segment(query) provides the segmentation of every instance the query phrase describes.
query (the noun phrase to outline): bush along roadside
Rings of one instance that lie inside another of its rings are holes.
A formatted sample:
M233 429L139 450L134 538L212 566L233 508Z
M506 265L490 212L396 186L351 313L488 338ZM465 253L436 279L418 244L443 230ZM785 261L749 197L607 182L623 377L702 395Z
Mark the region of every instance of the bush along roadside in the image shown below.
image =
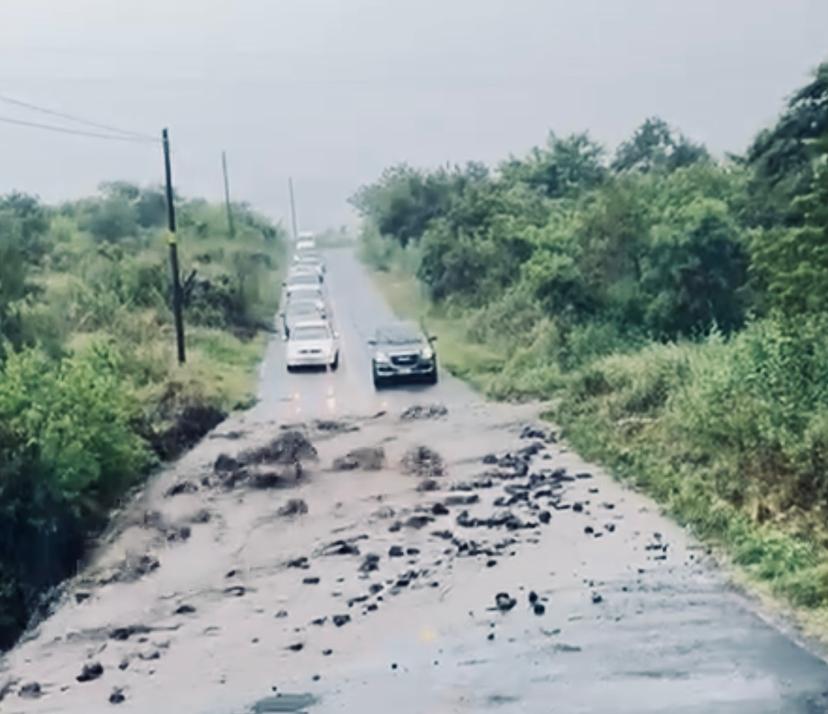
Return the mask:
M160 461L177 456L223 419L230 410L249 405L254 398L255 373L277 305L280 267L283 263L284 233L243 205L235 206L236 237L228 239L223 208L201 201L179 201L179 241L185 282L188 364L176 365L169 309L169 275L164 238L164 198L160 190L115 182L102 186L99 196L53 207L18 193L0 197L0 649L10 646L60 581L72 574L90 539L105 526L110 510Z
M364 218L360 250L398 314L423 320L440 338L440 359L446 367L495 399L549 399L550 413L579 452L608 464L617 475L654 496L669 512L703 538L719 546L761 587L810 612L807 619L824 623L828 607L828 295L828 63L791 98L777 124L760 133L745 155L721 162L658 119L649 119L610 157L584 134L550 140L524 158L510 158L492 171L481 165L423 171L404 166L390 169L352 199Z

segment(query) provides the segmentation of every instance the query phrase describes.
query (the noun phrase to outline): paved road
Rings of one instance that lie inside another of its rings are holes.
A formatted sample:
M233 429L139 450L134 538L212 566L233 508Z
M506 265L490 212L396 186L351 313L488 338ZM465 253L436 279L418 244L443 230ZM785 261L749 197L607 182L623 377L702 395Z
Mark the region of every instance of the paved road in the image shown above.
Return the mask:
M284 366L284 343L276 339L271 345L261 373L260 407L265 413L287 419L300 419L348 414L368 414L384 409L403 408L419 398L460 404L478 401L468 387L447 375L435 386L410 384L376 392L372 384L370 370L370 349L367 342L377 327L396 319L364 269L349 249L338 249L326 252L327 285L337 327L341 336L341 365L336 372L307 372L287 373Z
M330 288L344 342L339 372L287 374L280 340L272 344L262 368L262 401L252 411L232 418L182 460L160 474L117 520L113 531L52 616L0 664L0 684L12 682L1 711L84 713L110 710L109 697L116 688L126 696L118 711L188 714L242 714L265 711L352 712L409 714L496 711L509 712L814 714L828 711L828 666L759 616L752 605L731 590L701 548L647 499L629 491L557 443L541 443L528 468L545 479L538 487L503 460L497 466L482 463L483 455L512 453L533 441L519 437L524 425L535 420L537 408L484 403L461 383L445 375L437 387L372 391L365 338L391 315L360 265L344 250L328 254ZM221 452L236 457L280 434L287 423L304 422L320 458L307 466L307 476L293 487L264 490L218 484L214 463ZM418 490L421 480L399 468L403 457L422 444L442 454L447 472L434 492ZM364 446L383 446L388 466L380 470L335 471L332 459ZM421 401L445 403L450 413L440 419L400 421L402 408ZM137 577L112 581L125 563L145 553L157 558L160 566ZM512 530L479 522L506 508L531 527ZM103 675L90 682L76 682L82 665L95 660L104 667ZM351 539L359 554L324 555L334 539ZM39 681L44 695L35 700L18 696L20 685ZM495 595L505 592L517 602L507 613L495 610ZM337 419L344 428L335 434L312 424L318 418ZM297 497L309 510L290 517L283 509ZM555 482L557 469L592 477ZM113 629L137 625L147 630L113 638ZM557 503L545 524L535 503ZM168 496L171 485L194 483L196 489ZM545 611L536 615L528 599L536 592ZM376 569L366 566L366 554L378 554ZM177 537L181 523L192 529L187 539ZM341 627L332 623L336 614L351 616ZM289 565L300 556L308 559L304 569ZM403 557L389 557L392 545L403 548ZM410 519L433 520L418 528ZM458 496L475 502L457 506Z

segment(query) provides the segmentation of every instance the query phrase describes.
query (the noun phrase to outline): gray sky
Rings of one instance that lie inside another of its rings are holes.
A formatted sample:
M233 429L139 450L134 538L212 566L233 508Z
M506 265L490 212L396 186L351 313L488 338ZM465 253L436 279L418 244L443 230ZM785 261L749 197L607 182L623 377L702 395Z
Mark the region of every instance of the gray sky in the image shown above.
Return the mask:
M349 219L346 197L392 162L406 161L419 166L478 159L491 162L543 142L549 129L561 134L585 129L610 147L625 139L644 117L657 113L715 151L742 151L755 132L775 119L785 98L828 53L828 0L228 0L0 0L0 93L124 127L153 133L169 125L173 141L176 184L187 195L221 196L220 149L227 148L234 194L279 219L287 214L286 176L295 176L302 229L320 229ZM117 178L156 183L161 177L161 159L155 147L89 140L0 124L0 192L18 188L52 200L91 193L100 181ZM49 122L53 120L0 103L0 115Z

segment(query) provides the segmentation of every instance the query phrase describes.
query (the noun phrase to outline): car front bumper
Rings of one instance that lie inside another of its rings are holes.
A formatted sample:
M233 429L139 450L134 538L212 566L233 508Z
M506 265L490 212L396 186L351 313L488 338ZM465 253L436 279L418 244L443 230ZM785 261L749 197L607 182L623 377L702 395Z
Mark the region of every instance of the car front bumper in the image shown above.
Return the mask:
M317 354L300 354L287 357L286 362L288 367L300 367L327 366L333 363L335 356L325 353Z
M385 379L425 377L433 374L436 369L436 361L431 361L421 361L415 364L402 366L393 364L389 362L375 362L374 367L375 376Z

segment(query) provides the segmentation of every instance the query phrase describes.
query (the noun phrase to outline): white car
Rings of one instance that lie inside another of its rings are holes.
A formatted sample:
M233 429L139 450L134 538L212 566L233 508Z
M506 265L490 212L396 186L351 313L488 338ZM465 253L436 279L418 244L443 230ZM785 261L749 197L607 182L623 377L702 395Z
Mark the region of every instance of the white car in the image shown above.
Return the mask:
M321 274L316 271L307 269L292 269L289 273L284 285L289 287L293 286L310 285L310 286L319 285L322 281Z
M303 367L329 367L333 370L337 369L339 362L339 340L338 335L332 328L329 322L321 320L296 323L291 329L287 345L286 362L288 371Z
M318 282L315 284L287 284L285 290L285 296L287 300L315 300L325 303L325 296L322 287Z

